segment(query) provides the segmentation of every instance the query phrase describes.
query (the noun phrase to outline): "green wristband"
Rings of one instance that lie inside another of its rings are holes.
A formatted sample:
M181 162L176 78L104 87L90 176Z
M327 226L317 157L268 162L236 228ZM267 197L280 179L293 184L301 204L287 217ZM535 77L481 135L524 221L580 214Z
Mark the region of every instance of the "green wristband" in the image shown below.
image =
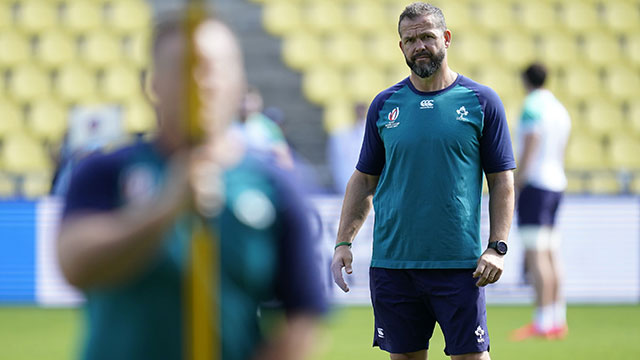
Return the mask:
M342 242L340 242L335 245L334 250L341 246L348 246L350 248L352 247L352 243L344 241Z

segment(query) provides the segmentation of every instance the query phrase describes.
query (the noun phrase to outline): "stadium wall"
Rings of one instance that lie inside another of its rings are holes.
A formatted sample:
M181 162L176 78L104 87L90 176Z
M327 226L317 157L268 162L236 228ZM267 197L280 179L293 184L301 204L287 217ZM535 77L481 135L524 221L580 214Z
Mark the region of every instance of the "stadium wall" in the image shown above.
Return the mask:
M640 303L640 200L636 197L610 197L568 196L560 208L558 223L563 237L562 254L566 276L564 289L569 303ZM83 297L65 282L60 273L55 256L54 241L62 206L58 199L46 198L39 201L0 201L0 304L36 304L44 306L68 306L80 303ZM324 278L336 304L369 304L368 275L373 227L373 216L368 217L354 244L354 274L347 277L351 291L344 295L330 280L328 265L331 259L341 206L341 196L319 196L313 198L322 235L322 242L319 254L325 265ZM523 304L532 302L533 294L531 286L524 283L522 274L523 250L514 226L510 239L510 252L505 261L505 272L500 282L487 288L487 302L497 304ZM483 206L481 231L484 242L488 236L488 212L486 198Z

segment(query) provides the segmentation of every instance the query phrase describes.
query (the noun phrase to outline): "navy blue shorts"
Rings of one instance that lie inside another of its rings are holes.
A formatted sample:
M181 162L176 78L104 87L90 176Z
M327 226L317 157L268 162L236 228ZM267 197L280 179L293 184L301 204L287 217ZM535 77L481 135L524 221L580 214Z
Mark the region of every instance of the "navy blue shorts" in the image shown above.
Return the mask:
M563 193L545 190L530 185L526 185L522 190L519 195L517 208L518 212L518 225L555 226L556 215Z
M484 288L480 288L475 285L477 279L472 278L473 269L388 269L371 267L370 272L370 287L375 319L374 340L373 345L391 353L408 353L427 349L437 321L442 330L446 344L444 351L446 355L457 355L489 351L489 336L486 323L486 312Z

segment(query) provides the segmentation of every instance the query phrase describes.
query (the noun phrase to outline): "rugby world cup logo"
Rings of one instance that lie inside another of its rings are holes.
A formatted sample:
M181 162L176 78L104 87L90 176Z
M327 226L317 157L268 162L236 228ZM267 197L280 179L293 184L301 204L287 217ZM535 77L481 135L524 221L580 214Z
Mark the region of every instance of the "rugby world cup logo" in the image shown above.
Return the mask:
M399 107L395 107L388 115L388 119L389 121L390 122L385 125L386 128L394 128L398 126L400 122L396 122L397 117L398 119L399 113Z

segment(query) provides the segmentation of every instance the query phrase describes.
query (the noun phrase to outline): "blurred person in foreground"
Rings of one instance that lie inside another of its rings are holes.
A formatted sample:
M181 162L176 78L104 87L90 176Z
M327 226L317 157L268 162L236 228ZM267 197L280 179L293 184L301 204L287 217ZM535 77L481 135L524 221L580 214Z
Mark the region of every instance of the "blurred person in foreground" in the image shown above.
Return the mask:
M411 70L410 76L380 93L370 106L360 158L346 191L332 266L335 282L345 291L349 290L341 271L352 272L351 244L373 205L375 212L373 251L370 272L370 287L375 319L374 344L389 352L391 359L427 359L427 349L437 321L446 341L445 353L453 359L490 359L484 287L499 280L502 274L514 204L513 172L515 164L503 105L495 91L451 70L447 61L447 49L453 40L441 10L429 4L418 2L407 6L399 18L400 47ZM488 248L482 251L480 235L480 220L483 171L489 186L490 235Z
M87 325L82 354L82 359L182 359L188 354L184 290L193 219L198 215L205 216L207 227L219 236L219 293L212 306L219 306L222 349L215 349L224 360L271 359L302 359L309 345L318 315L326 309L325 299L311 253L315 243L309 236L307 210L300 193L277 169L245 155L243 143L229 135L228 126L239 108L245 84L242 56L234 36L226 26L215 20L206 20L195 31L198 65L192 76L197 76L205 123L206 139L197 147L188 146L183 121L184 81L183 60L186 47L182 22L178 16L168 16L156 25L153 41L153 88L159 120L159 131L155 141L131 146L109 154L91 156L78 166L71 181L58 240L58 254L63 272L69 282L84 291ZM275 298L282 302L288 316L281 332L267 343L258 329L258 303Z
M549 90L544 88L547 72L545 66L535 63L526 68L522 74L523 84L528 94L524 102L519 129L522 144L519 155L519 168L515 177L515 184L518 195L518 226L520 238L526 250L525 255L529 273L533 275L536 298L536 309L532 323L512 332L512 339L517 341L537 336L553 339L562 338L568 333L566 322L566 305L563 297L561 283L562 276L559 261L560 236L555 226L556 215L567 181L564 171L564 155L571 127L570 118L566 109Z

